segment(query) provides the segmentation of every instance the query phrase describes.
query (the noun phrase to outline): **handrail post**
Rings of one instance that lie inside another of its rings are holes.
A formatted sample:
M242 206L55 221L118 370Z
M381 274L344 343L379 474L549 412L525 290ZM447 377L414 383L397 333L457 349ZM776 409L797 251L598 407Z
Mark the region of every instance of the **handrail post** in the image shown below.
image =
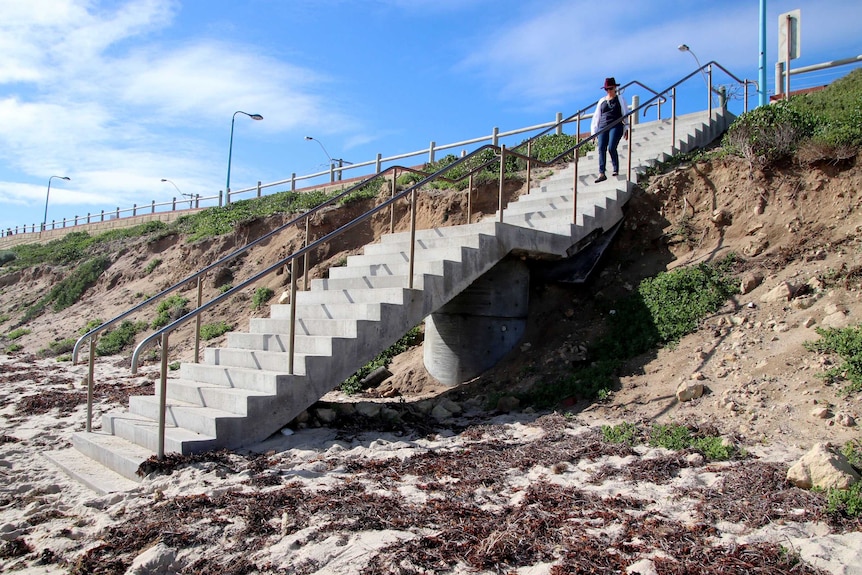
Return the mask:
M528 139L527 146L527 157L528 157L526 169L526 193L530 193L531 178L531 174L532 158L531 153L532 141Z
M96 337L95 335L90 338L88 365L88 377L87 400L87 409L86 430L88 433L92 431L92 418L93 406L94 384L94 369L95 347Z
M288 374L293 376L294 372L295 340L296 326L296 297L297 293L296 284L296 258L291 259L291 269L290 273L291 277L290 284L290 329L288 351Z
M498 200L499 222L503 223L503 197L504 181L505 159L506 146L503 144L500 149L500 161L499 184Z
M154 214L155 212L155 204L156 204L155 200L151 200L151 214ZM88 224L89 222L89 213L88 215Z
M261 189L262 183L263 182L259 181L257 183L257 197L260 198L261 196Z
M632 100L631 106L631 110L637 110L639 106L639 95L633 95ZM635 113L630 116L630 125L638 123L639 117L637 113ZM660 99L658 100L659 114L659 120L660 118Z
M710 63L707 67L708 87L708 116L711 121L712 115L712 93L713 89L712 78L712 66Z
M295 193L296 187L296 174L294 171L291 175L291 191Z
M470 172L468 179L468 185L467 208L467 224L471 223L472 219L472 204L473 186L473 182L474 174Z
M390 234L394 233L395 229L395 202L390 203ZM397 187L397 168L394 168L393 171L391 197L395 198Z
M435 141L431 141L429 145L429 158L428 162L429 164L433 164L435 160L435 151L436 143Z
M577 225L577 204L578 182L579 151L576 147L574 154L573 186L572 217L572 223Z
M199 312L196 317L196 322L194 343L195 347L194 359L194 363L199 363L200 338L201 326L201 315ZM202 303L202 276L199 276L197 283L197 308L201 307Z
M555 131L556 135L563 135L563 116L562 112L556 112L556 129Z
M580 128L581 120L581 114L579 111L577 115L576 126L576 143L580 143L581 139L580 140L581 126ZM576 156L577 158L577 153Z
M676 145L676 116L677 118L676 109L676 88L674 87L671 91L671 136L672 140L671 144L672 148L672 153L676 152L675 151Z
M161 345L160 391L159 412L158 442L157 458L163 461L165 453L164 451L165 439L166 413L166 399L167 377L168 355L168 332L162 333Z
M376 156L375 165L375 169L376 173L380 173L381 171L382 154L378 152Z
M631 182L632 164L632 151L633 133L634 123L630 122L628 128L629 136L628 134L627 153L627 167L626 180ZM636 111L632 116L637 116ZM625 131L625 124L624 129Z
M411 191L411 213L410 236L408 283L408 289L413 289L414 283L413 277L415 261L415 246L416 230L417 208L417 190L415 185Z
M303 265L303 291L308 291L309 271L309 253L307 250L304 254ZM305 217L305 242L303 247L307 247L309 245L310 235L310 217Z

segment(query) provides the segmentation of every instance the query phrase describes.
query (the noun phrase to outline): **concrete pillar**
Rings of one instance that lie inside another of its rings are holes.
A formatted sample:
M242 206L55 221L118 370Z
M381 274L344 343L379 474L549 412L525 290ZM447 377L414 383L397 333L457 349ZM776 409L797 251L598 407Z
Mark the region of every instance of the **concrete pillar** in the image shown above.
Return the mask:
M454 386L474 378L493 366L520 342L525 330L529 298L529 271L525 262L511 257L501 262L448 303L425 320L424 363L429 373L444 385Z

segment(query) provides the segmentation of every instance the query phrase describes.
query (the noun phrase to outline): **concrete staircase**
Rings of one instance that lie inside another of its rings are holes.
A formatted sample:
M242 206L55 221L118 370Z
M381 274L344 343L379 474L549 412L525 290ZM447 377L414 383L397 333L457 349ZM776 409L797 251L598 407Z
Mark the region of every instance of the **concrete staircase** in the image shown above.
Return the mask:
M270 436L467 287L511 253L562 259L578 251L582 240L597 230L607 230L621 220L633 183L624 180L627 141L620 146L622 176L594 185L598 165L594 153L580 159L576 224L572 224L572 166L556 172L504 210L502 224L498 214L478 223L419 231L417 235L413 289L407 289L409 235L404 233L387 235L364 248L364 254L349 257L346 266L331 268L328 279L313 280L309 291L297 293L294 375L288 375L287 347L290 330L290 305L272 305L270 318L251 319L248 333L229 333L225 347L205 349L203 363L182 363L178 378L168 380L165 451L186 454L219 448L239 448ZM77 451L127 479L136 480L138 466L157 451L159 396L132 396L128 410L103 414L101 431L74 433L73 444ZM708 144L726 129L733 117L718 110L710 120L705 112L677 118L677 142L671 146L670 120L638 124L633 131L633 168L636 172L671 155ZM67 471L92 486L80 472L60 463Z

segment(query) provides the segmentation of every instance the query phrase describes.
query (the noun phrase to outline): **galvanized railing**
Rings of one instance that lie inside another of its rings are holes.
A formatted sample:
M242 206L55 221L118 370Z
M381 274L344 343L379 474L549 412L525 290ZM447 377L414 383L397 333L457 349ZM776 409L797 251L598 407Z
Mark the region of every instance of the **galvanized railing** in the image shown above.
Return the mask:
M169 335L191 320L196 322L194 361L199 362L199 334L202 314L265 277L290 265L290 330L287 353L289 374L294 374L296 303L298 262L303 261L302 273L307 290L309 254L385 209L390 209L390 232L394 232L395 204L409 197L411 246L408 258L407 289L413 289L414 278L417 194L425 186L434 181L443 180L454 183L468 179L467 223L472 220L473 175L494 163L499 163L498 220L503 223L505 168L509 156L524 160L526 169L526 188L530 189L532 167L537 166L550 166L569 156L577 158L583 147L591 143L598 135L580 139L580 122L592 115L586 113L596 106L594 102L565 119L561 119L511 149L504 145L486 144L433 173L426 173L407 166L391 166L349 187L333 198L297 216L254 241L187 277L142 303L133 307L84 335L75 343L72 361L77 362L79 351L84 341L89 341L88 399L86 429L91 432L95 346L99 334L113 324L152 304L193 281L197 282L198 299L196 308L146 337L135 348L131 362L132 373L137 373L142 351L157 341L161 346L160 358L158 458L164 457L164 447L169 341ZM305 225L305 238L302 247L205 303L202 299L202 279L209 271L234 259L289 227ZM356 218L309 244L309 221L314 214L370 184L377 179L391 185L390 197ZM635 128L637 115L653 106L658 107L658 119L661 120L661 105L669 95L672 104L671 129L671 145L675 147L676 88L703 71L699 68L659 94L635 81L624 86L640 85L653 94L646 102L634 104L628 116L616 122L626 122L629 118L630 142ZM536 140L552 131L561 132L562 125L574 123L578 126L576 144L544 162L533 156L532 147ZM708 75L709 113L712 118L712 65L716 66L745 87L747 108L747 90L752 81L738 79L714 61L704 66ZM446 175L480 157L487 150L493 150L494 157L469 168L459 178L451 178ZM401 191L397 190L398 173L417 173L424 177ZM574 161L572 224L577 222L578 164ZM632 146L628 145L627 179L631 179Z

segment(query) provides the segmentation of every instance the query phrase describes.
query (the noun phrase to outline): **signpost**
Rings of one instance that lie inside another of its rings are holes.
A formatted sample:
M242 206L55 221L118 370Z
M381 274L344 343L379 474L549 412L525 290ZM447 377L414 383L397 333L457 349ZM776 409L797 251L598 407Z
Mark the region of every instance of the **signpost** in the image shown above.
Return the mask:
M798 58L801 54L801 43L800 39L801 21L801 9L795 10L779 15L779 32L778 36L779 40L778 52L779 58L784 58L784 68L783 72L784 86L784 100L788 99L790 92L790 60Z

